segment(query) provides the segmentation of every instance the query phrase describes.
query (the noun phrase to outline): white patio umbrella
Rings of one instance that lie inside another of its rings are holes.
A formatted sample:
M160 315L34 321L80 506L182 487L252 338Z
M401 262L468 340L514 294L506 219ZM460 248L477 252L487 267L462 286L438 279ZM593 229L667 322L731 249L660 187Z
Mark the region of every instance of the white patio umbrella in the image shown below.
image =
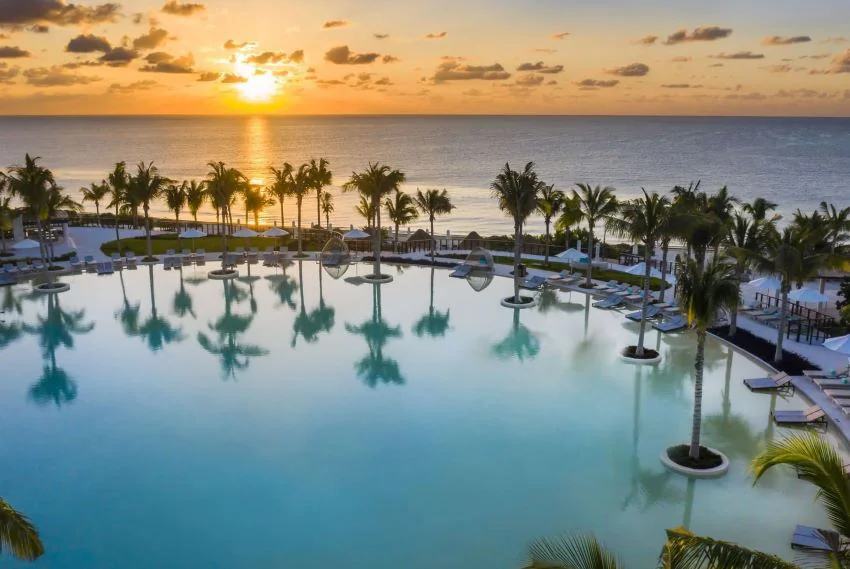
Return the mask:
M239 229L232 234L233 237L242 238L252 238L257 236L258 234L257 232L248 228L243 228Z
M279 227L275 226L263 232L262 235L263 237L278 238L287 236L290 233Z
M179 239L192 239L192 250L194 253L195 247L195 239L204 237L208 234L200 230L196 229L189 229L177 235Z
M773 276L768 276L753 280L749 282L744 286L746 286L758 289L769 290L779 290L781 287L781 281L777 277Z
M362 239L370 237L370 234L358 229L353 229L343 234L343 240L351 240Z
M626 272L628 274L641 276L645 275L646 267L645 262L641 262L629 268ZM650 272L650 276L661 279L661 274L659 270L655 268L651 268Z
M825 295L815 290L804 287L803 288L797 289L788 294L790 299L796 302L813 303L820 303L828 301L828 297Z
M589 261L589 257L585 254L578 250L574 248L570 248L554 256L560 259L565 260L571 263L573 262L582 263Z
M822 344L826 348L839 353L850 355L850 335L837 337L828 339Z
M31 239L25 239L12 245L11 248L17 250L30 249L39 247L39 242Z

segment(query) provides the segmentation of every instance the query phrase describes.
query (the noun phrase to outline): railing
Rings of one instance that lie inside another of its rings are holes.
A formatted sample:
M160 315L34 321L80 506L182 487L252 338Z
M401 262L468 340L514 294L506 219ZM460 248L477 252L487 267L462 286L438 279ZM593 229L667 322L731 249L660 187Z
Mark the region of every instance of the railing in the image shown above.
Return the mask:
M812 309L795 302L788 301L788 316L792 317L786 323L786 337L798 342L802 339L811 344L817 341L822 341L830 337L832 329L836 326L835 318L831 316ZM782 298L762 293L756 293L755 302L757 306L765 308L781 308Z

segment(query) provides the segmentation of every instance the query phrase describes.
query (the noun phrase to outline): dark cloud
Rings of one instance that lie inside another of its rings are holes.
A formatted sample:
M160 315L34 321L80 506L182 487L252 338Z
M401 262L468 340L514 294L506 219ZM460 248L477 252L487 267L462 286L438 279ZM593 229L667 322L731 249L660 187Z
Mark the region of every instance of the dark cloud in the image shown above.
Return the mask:
M193 67L194 63L194 57L190 54L179 57L170 56L168 58L161 60L154 64L147 65L140 68L140 71L147 72L166 73L173 74L194 73Z
M456 60L447 60L440 64L431 80L435 83L441 83L449 81L466 80L505 80L511 77L510 73L505 71L502 65L497 63L486 66L465 65Z
M163 5L161 11L168 14L187 17L203 11L206 9L206 5L199 3L182 3L175 0L170 0Z
M41 67L28 69L23 71L23 76L27 79L27 83L35 86L44 87L69 86L78 84L83 85L98 81L100 77L82 75L69 73L59 66L54 66L49 68Z
M767 98L764 94L757 92L752 92L750 93L732 93L725 96L726 99L735 100L742 100L757 101L767 99Z
M375 36L373 37L380 40L384 39L387 39L389 36L389 34L386 34L376 33L372 35Z
M34 33L41 34L49 33L50 28L46 25L40 24L33 24L27 28L27 31Z
M799 59L806 59L817 60L829 58L830 54L815 54L813 55L807 55L799 56Z
M374 82L375 85L380 86L390 86L395 84L388 78L390 77L383 77Z
M221 82L225 84L233 84L244 83L248 81L248 79L244 77L235 74L227 73L222 78Z
M701 88L703 85L694 85L686 83L676 83L674 84L662 84L661 87L668 89L684 89Z
M50 23L61 26L74 25L85 25L116 21L120 14L120 5L116 3L109 3L91 6L85 6L71 3L67 4L62 0L0 0L0 24L46 24Z
M647 75L651 69L648 66L642 63L634 63L624 66L605 70L606 75L607 74L625 77L641 77Z
M575 84L581 87L590 88L596 88L600 87L607 88L613 87L619 84L619 80L614 79L610 80L585 79Z
M556 49L550 48L536 48L532 50L532 52L539 53L543 53L550 54L555 53L558 51Z
M462 95L467 96L473 97L477 97L483 95L483 94L480 90L476 89L472 89L462 92Z
M231 50L241 49L247 47L252 47L257 44L251 42L247 42L235 43L232 39L228 39L223 45L224 49Z
M516 85L524 87L532 87L541 85L545 79L542 75L528 74L517 77L516 81Z
M792 66L785 64L778 64L776 65L771 65L764 68L765 69L772 73L787 73L792 71Z
M729 28L723 28L716 26L709 26L705 27L699 27L690 32L685 29L681 29L668 36L664 43L667 45L673 45L686 42L707 41L713 41L725 38L731 35L733 30Z
M123 67L139 57L139 52L122 46L118 46L103 54L98 60L112 67Z
M754 53L750 51L739 51L741 52L727 53L720 53L713 56L709 56L716 59L737 60L746 60L763 59L765 56L762 54Z
M382 63L387 64L399 62L400 60L398 57L390 55L385 55L381 58L382 62Z
M17 77L20 73L20 68L16 66L14 67L9 67L5 62L0 62L0 84L14 84L13 79Z
M111 43L104 37L91 34L81 34L71 39L68 43L65 49L66 52L77 53L107 52L111 50Z
M345 20L330 20L324 22L322 26L323 29L330 29L335 28L346 27L350 25L350 22Z
M713 68L722 67L725 65L722 63L715 63L710 65L707 67Z
M151 27L149 32L137 38L133 39L132 44L134 49L141 50L152 50L164 43L168 38L168 32L162 28Z
M344 81L337 79L328 80L324 80L318 79L320 80L316 80L316 84L323 88L325 88L329 86L344 85Z
M545 74L556 74L562 72L564 69L564 65L548 66L541 61L538 62L534 63L529 62L520 64L516 70L519 71L534 71Z
M303 63L304 59L304 50L295 50L289 54L289 63Z
M107 92L113 94L126 94L153 89L159 85L158 81L150 80L142 80L123 85L118 83L114 83L109 86Z
M159 51L157 52L152 52L145 56L144 60L148 63L153 64L169 61L173 60L175 58L171 54L164 52Z
M19 47L15 46L0 46L0 59L8 59L29 57L31 55L30 52Z
M691 61L692 58L687 56L676 56L678 57L673 57L671 60L672 62L683 63Z
M215 81L219 79L222 73L214 72L202 72L199 76L197 80L199 82L210 82Z
M828 73L833 74L837 74L850 73L850 48L841 53L836 55L832 62Z
M776 36L769 36L764 38L761 43L766 46L789 45L794 44L812 42L811 38L808 36L792 36L788 37Z
M330 48L325 54L324 59L334 64L343 65L370 64L381 56L377 53L365 53L359 54L351 52L347 45Z
M563 40L567 38L571 34L568 32L559 32L561 33L556 33L551 36L552 39L557 40Z
M643 45L654 45L657 41L659 39L658 36L652 35L647 35L635 41L635 43Z
M558 83L558 81L556 80L551 80L546 83L546 85L552 86L550 85L557 85Z
M267 51L262 53L249 56L246 60L249 63L264 65L265 64L275 64L288 62L288 57L286 53L282 52L277 52Z
M132 16L132 20L133 24L140 25L143 21L145 16L144 13L138 12L139 13L134 13Z
M428 33L423 37L426 39L441 39L446 37L447 36L447 32L443 31L444 32L434 33Z

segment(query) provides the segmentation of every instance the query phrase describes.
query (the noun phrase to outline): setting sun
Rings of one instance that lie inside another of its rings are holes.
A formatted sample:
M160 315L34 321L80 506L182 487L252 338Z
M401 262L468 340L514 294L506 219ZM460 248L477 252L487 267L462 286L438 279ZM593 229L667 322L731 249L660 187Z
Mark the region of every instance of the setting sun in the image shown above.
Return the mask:
M244 82L237 85L237 88L242 98L247 101L262 102L270 100L277 90L277 83L274 77L270 74L263 74L261 75L252 75Z

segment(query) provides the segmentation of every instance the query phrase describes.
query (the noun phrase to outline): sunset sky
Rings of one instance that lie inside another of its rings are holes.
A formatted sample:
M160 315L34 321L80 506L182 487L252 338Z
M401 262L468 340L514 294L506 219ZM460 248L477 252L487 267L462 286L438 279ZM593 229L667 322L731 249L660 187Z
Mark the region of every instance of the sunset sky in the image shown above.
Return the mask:
M529 0L525 2L501 0L268 0L128 1L121 3L71 3L66 0L0 0L0 114L213 114L246 113L315 114L402 113L567 114L850 115L850 39L846 0L717 0L710 2L671 0Z

